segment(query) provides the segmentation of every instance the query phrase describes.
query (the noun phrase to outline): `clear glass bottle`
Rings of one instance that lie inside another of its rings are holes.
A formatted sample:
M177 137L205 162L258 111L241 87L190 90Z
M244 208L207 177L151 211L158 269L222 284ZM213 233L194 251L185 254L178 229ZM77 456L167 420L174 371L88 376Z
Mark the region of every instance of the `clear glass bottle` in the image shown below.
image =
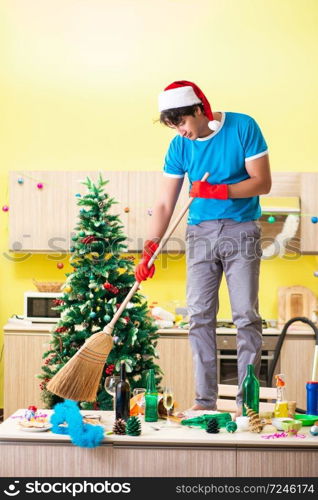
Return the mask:
M247 416L247 411L245 407L245 404L251 409L258 413L259 413L259 388L260 386L259 381L255 375L254 365L250 364L247 367L247 371L245 379L244 379L242 388L243 390L243 405L242 412L243 416Z
M158 394L155 381L155 377L154 370L150 369L148 373L147 380L147 386L145 394L145 422L154 422L158 421Z

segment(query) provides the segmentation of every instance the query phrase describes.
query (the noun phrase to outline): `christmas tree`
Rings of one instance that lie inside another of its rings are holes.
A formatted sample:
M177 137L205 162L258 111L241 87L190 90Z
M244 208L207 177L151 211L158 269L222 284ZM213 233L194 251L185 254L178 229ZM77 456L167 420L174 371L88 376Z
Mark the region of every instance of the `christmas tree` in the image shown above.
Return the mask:
M83 182L87 187L87 193L83 196L78 195L79 218L72 241L70 262L74 271L66 274L67 278L62 290L63 296L55 301L55 308L61 312L61 318L52 331L51 349L43 354L45 361L40 375L42 398L47 407L51 407L62 399L47 390L46 386L49 381L79 349L90 335L102 330L111 319L135 281L133 256L121 255L127 250L126 239L119 216L110 214L110 208L117 202L105 192L106 181L100 176L96 185L88 178ZM121 360L125 361L127 377L131 387L146 387L147 370L151 368L155 369L157 385L161 379L159 366L155 364L157 339L157 328L149 314L148 306L145 297L138 291L132 298L116 324L113 332L114 346L107 360L97 395L96 403L89 403L84 401L80 403L82 408L108 410L113 409L113 398L104 389L105 378L110 375L119 373Z

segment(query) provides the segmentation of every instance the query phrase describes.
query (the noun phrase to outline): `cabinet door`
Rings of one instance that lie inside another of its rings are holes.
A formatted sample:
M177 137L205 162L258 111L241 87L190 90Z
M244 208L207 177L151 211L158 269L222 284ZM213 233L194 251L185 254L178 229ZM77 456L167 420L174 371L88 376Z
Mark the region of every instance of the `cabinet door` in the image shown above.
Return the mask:
M149 232L151 225L152 210L161 190L163 176L162 172L153 171L151 172L129 172L129 191L128 198L129 202L128 206L129 212L127 217L128 221L129 251L141 251L145 240ZM186 213L164 248L164 251L184 251L185 233L187 215ZM188 181L185 180L177 202L175 210L170 223L172 223L183 207L188 199Z
M34 405L40 408L44 406L40 396L41 392L39 386L42 381L36 377L41 373L41 367L43 363L42 355L49 347L50 335L32 334L25 334L5 334L4 365L4 417L7 418L18 409Z
M286 375L286 395L288 400L296 401L298 408L306 409L306 383L311 379L311 375L313 363L313 358L315 342L314 337L304 334L294 335L287 335L283 344L281 354L281 362L280 371Z
M194 389L194 375L191 348L188 338L172 338L161 336L158 342L157 348L160 358L157 362L165 374L161 383L162 388L166 384L172 387L177 404L176 411L181 411L191 407L194 403L195 392Z
M318 217L318 173L302 173L301 178L301 211L302 215L301 232L301 252L304 254L318 254L318 224L313 224L310 217L314 216Z

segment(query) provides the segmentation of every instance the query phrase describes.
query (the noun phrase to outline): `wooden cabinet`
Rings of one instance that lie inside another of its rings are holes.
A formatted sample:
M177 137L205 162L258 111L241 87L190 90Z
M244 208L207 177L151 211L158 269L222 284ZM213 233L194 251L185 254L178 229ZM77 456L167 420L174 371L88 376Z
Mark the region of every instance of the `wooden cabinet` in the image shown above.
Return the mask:
M312 223L311 219L313 216L318 217L318 173L303 173L301 176L301 195L302 215L303 215L301 223L301 253L306 254L318 254L318 224Z
M40 408L44 406L40 396L41 392L39 386L42 381L36 377L41 373L41 367L43 363L42 355L49 347L50 334L46 332L44 327L41 332L41 328L36 331L37 327L33 327L35 331L16 332L13 330L5 332L4 349L4 417L6 418L20 408L26 408L30 405L34 405Z
M80 208L77 205L78 198L76 194L83 195L86 191L86 187L80 182L88 176L94 181L98 180L99 172L90 171L72 172L64 172L30 171L23 176L23 172L10 172L9 249L18 252L25 251L46 253L55 252L65 252L69 251ZM109 181L105 188L106 192L118 202L111 207L111 213L118 214L123 225L123 230L127 237L128 251L140 251L144 240L147 236L149 224L151 224L151 210L159 192L162 180L162 172L114 172L106 171L101 173L104 179ZM167 247L169 251L179 250L184 251L184 237L186 225L186 215L175 232ZM185 203L188 196L188 181L185 180L176 208L176 214ZM44 185L42 189L37 188L38 181ZM17 180L21 177L25 180L21 185Z
M175 399L178 404L176 410L180 411L190 407L194 404L195 393L194 384L194 375L191 348L188 338L188 334L179 334L173 335L162 335L159 339L157 349L160 357L158 363L163 371L164 375L161 383L162 387L166 384L172 387Z
M10 193L9 232L9 250L47 253L60 251L65 252L69 251L79 211L76 194L84 194L86 188L81 183L87 176L96 181L100 173L95 171L80 171L58 172L38 171L18 172L12 171L10 175L9 188ZM128 251L141 251L143 240L147 237L149 224L151 224L151 210L160 190L162 179L162 171L138 172L120 172L102 171L103 178L109 180L106 190L118 203L112 207L111 212L119 214L128 242ZM318 225L311 223L311 216L318 215L318 199L316 195L318 188L318 173L289 173L273 172L273 186L269 196L281 197L288 196L301 197L301 252L307 254L318 254ZM185 242L186 214L168 244L165 251L185 251ZM189 183L186 176L175 211L173 220L188 199ZM25 180L21 185L18 181L19 176ZM36 188L40 181L43 185L43 189ZM276 232L281 227L277 225Z
M311 380L315 342L314 335L310 332L300 332L287 334L282 347L281 354L281 358L280 371L286 375L286 395L288 400L296 401L298 408L306 409L306 383Z

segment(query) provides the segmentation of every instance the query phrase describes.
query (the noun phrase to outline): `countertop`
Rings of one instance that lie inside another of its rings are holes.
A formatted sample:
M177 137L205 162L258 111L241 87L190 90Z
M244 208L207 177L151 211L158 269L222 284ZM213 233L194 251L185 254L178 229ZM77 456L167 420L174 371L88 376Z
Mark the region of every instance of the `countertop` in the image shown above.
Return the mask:
M132 446L167 447L171 446L176 447L182 446L187 447L246 447L311 448L318 449L318 437L312 436L309 432L310 427L303 427L298 433L304 437L284 437L276 439L266 439L262 437L269 434L257 434L249 432L237 432L230 434L223 427L218 434L209 434L201 428L191 428L178 424L173 427L156 430L152 427L161 427L165 421L160 420L154 423L150 423L142 421L142 433L139 437L112 435L106 435L101 446L112 446L119 447ZM53 445L59 443L66 445L71 445L69 436L56 434L50 431L42 432L27 432L19 429L18 422L20 417L24 415L24 409L20 409L0 425L0 444L11 442L15 444L32 443ZM105 433L113 428L114 412L104 411L81 412L86 415L101 415L102 424L105 428ZM51 415L52 410L41 410L41 412Z
M22 333L29 334L49 334L53 328L54 324L50 323L35 323L25 324L21 323L7 323L3 329L5 334L18 334ZM157 329L160 336L186 337L188 334L188 329L174 327L172 328ZM314 337L314 331L309 327L291 325L286 335L305 335ZM227 328L221 327L216 329L217 335L236 335L236 328ZM265 328L263 331L263 335L278 335L281 333L281 329L275 328Z

